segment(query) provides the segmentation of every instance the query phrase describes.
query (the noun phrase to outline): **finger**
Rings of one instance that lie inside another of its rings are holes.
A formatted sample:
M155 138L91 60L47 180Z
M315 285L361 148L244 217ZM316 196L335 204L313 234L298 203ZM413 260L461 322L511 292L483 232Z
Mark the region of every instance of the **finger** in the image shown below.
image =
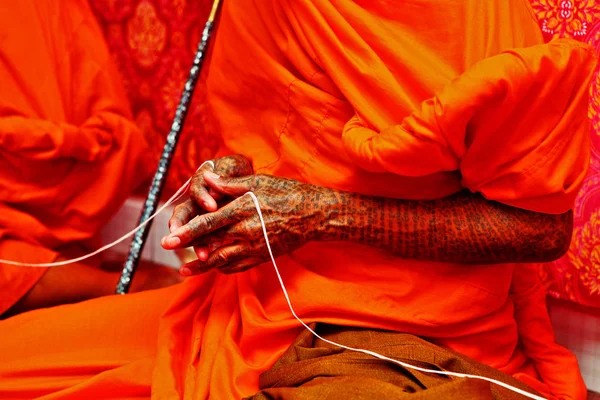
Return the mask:
M220 247L224 245L224 243L222 242L213 242L213 243L203 246L194 246L193 248L198 260L203 261L207 261L210 254L211 253Z
M211 197L216 200L219 200L223 198L223 195L220 193L211 188L209 188L208 192Z
M229 243L239 239L244 239L244 235L238 224L233 225L229 225L222 228L216 230L207 235L202 236L195 239L190 242L189 245L195 247L209 247L216 243Z
M163 248L170 250L188 246L192 242L197 240L225 226L233 224L247 217L248 211L248 203L245 198L240 198L228 204L215 212L201 215L194 218L187 224L177 229L168 235L163 242Z
M226 274L230 274L242 272L261 264L265 262L261 257L253 256L255 257L247 257L242 260L235 262L231 263L226 266L219 268L220 272Z
M227 241L219 242L214 242L207 246L207 248L209 252L209 254L215 251L219 248L225 246L226 246L230 245L236 242L232 240L225 240Z
M199 210L192 199L188 199L175 207L172 215L168 223L169 228L170 232L174 232L173 231L189 222L193 217L199 214Z
M213 168L208 162L193 176L190 187L189 192L190 197L201 207L205 210L211 212L216 211L218 207L216 201L209 193L205 181L204 174L207 173L215 174L212 172Z
M258 184L260 178L255 175L235 178L220 177L215 174L206 172L204 175L204 179L209 189L222 194L237 197L241 196L250 191L254 191Z
M214 251L221 246L230 244L241 237L236 229L237 225L233 225L216 230L209 235L206 235L192 241L189 245L193 246L195 252L199 260L206 261L210 253Z
M198 247L194 246L194 250L198 258L198 260L203 261L207 261L208 258L210 254L211 253L223 245L223 242L214 242L210 244L205 246Z
M199 261L205 261L207 260L210 253L210 250L208 246L194 246L194 251Z
M187 276L206 272L212 269L222 267L228 264L240 261L246 257L251 256L251 247L248 241L241 243L236 243L226 246L221 247L210 254L207 260L204 262L197 260L188 263L181 267L180 272L182 275Z
M207 261L209 254L213 252L220 247L231 244L235 241L231 240L228 240L226 241L216 241L209 244L205 246L194 246L193 249L197 256L200 261Z
M175 231L186 224L190 221L192 217L196 216L200 213L200 209L196 206L193 200L189 199L184 202L176 206L175 207L172 215L168 223L169 229L171 233ZM168 236L161 237L161 246L166 249L167 249L166 241L168 240Z

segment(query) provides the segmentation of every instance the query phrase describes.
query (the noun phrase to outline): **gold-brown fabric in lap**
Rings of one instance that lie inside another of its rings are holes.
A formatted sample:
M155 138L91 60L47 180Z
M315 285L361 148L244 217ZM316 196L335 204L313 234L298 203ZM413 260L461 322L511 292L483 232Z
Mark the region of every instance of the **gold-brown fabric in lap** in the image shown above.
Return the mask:
M273 367L260 376L260 392L248 399L256 400L275 399L295 400L326 399L458 399L462 400L497 399L522 399L526 397L482 380L450 377L409 370L362 353L353 352L333 346L315 337L308 331L303 331ZM428 342L414 335L383 331L318 324L315 331L325 338L349 346L367 349L398 360L407 362L420 367L486 376L537 394L533 389L506 374L461 355Z

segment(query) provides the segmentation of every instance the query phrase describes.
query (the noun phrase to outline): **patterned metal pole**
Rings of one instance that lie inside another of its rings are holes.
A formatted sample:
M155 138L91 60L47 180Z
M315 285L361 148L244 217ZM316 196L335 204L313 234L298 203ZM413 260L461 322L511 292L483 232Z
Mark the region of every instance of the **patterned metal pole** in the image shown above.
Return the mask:
M139 223L143 222L155 213L158 205L171 162L189 107L204 59L220 0L214 0L210 16L207 21L187 80L169 133L164 147L140 217ZM126 294L129 289L151 227L152 221L136 232L131 244L128 256L116 289L116 294Z

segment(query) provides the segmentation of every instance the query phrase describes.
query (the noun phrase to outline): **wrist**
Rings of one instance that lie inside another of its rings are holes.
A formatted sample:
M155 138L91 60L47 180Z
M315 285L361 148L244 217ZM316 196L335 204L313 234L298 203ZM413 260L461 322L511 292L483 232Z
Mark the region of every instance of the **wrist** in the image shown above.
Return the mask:
M357 228L354 213L354 208L357 204L358 194L331 189L325 195L320 193L319 209L314 212L316 219L315 230L313 236L313 240L322 241L336 241L353 240Z

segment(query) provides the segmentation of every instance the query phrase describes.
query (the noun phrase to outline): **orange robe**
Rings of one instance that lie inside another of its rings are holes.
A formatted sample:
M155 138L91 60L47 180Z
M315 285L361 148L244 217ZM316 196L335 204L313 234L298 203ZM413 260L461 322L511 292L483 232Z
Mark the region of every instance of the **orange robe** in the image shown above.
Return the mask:
M25 262L52 262L66 246L84 242L92 238L138 184L149 175L153 163L147 158L148 148L142 134L134 125L118 73L114 67L100 31L86 0L62 2L30 1L2 2L0 8L0 258ZM43 268L17 268L0 264L0 315L30 289L44 272Z
M366 1L261 1L224 1L212 54L204 74L209 110L207 126L216 128L225 142L221 154L237 152L251 157L256 171L370 195L417 199L441 198L466 188L511 205L549 213L568 211L586 170L589 155L586 112L587 84L595 63L593 53L581 44L565 40L544 46L531 10L526 0L439 2L420 0L402 2ZM239 398L257 391L259 374L272 366L303 328L291 316L270 262L243 273L225 276L211 271L170 288L122 297L111 297L29 313L0 322L0 352L6 361L0 364L0 397L97 398L111 394L120 398L149 397L164 399ZM349 242L312 243L277 260L297 314L305 321L394 330L418 335L527 381L549 397L583 399L586 392L573 354L555 344L535 266L503 265L476 266L409 260L372 248Z

